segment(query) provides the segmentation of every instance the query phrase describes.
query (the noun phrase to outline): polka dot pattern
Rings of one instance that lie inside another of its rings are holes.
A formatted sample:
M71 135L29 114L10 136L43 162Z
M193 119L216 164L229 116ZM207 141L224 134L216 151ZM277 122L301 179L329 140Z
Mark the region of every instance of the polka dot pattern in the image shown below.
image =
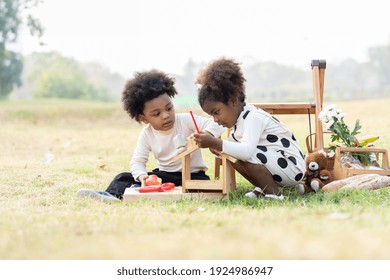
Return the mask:
M284 158L279 158L277 161L278 165L282 168L285 169L288 165L287 160Z
M266 138L268 142L269 141L270 143L274 143L277 142L279 138L275 135L271 134L268 134Z
M303 178L304 174L302 173L298 173L295 177L295 181L299 181Z
M295 142L296 140L296 139L294 135L295 134L292 134L292 138Z
M282 137L281 142L283 146L283 147L288 148L290 145L290 141L288 139L284 138L283 139Z
M282 179L279 175L275 174L273 175L272 176L274 180L275 181L280 183L281 181L282 183Z
M251 111L246 111L243 116L243 119L247 119L246 118L250 112Z
M264 154L260 153L259 153L256 155L259 160L264 164L268 163L267 162L267 158Z
M266 151L268 150L266 146L264 146L258 145L257 148L264 152L268 152Z
M271 158L275 158L274 151L268 147L264 145L257 145L257 151L256 156L260 163L266 166L270 164L277 164L274 166L281 169L279 170L284 170L285 173L287 169L293 166L297 166L298 162L296 156L289 155L286 151L282 150L276 150L277 155L276 162L272 163L273 159ZM271 173L275 182L282 185L285 184L285 179L283 179L285 175L280 173L275 170ZM279 142L286 148L290 147L292 142L285 138L281 138ZM303 173L300 173L293 175L292 180L296 180L294 181L297 182L301 181L304 175ZM277 139L273 135L269 135L268 139L273 140Z
M235 141L244 135L245 129L249 127L255 129L255 124L254 120L266 124L256 145L255 151L249 162L263 165L267 168L275 182L281 186L293 186L303 179L305 171L304 156L300 149L295 136L292 132L285 128L277 118L271 115L261 112L256 112L257 109L247 106L240 116L240 119L234 127L233 133L230 136L231 140ZM251 124L249 126L245 127L245 123Z
M297 165L297 161L295 157L291 156L288 157L288 158L292 163L293 161L294 165Z

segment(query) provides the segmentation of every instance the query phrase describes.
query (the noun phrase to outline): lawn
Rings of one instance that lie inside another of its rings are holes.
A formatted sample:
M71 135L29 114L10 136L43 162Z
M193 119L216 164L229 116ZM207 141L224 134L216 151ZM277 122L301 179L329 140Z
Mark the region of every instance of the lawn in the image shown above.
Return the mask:
M238 190L226 200L210 201L204 200L161 202L144 200L134 203L107 204L97 201L76 196L76 191L81 188L104 190L116 174L128 170L128 166L141 125L130 120L119 104L65 101L0 101L0 259L242 259L390 259L390 187L375 191L363 190L348 190L299 196L292 190L284 189L285 201L248 200L243 194L253 187L238 175ZM376 146L390 149L390 99L336 102L337 106L347 113L346 122L352 126L357 118L362 122L362 134L374 134L380 136ZM305 151L304 139L308 133L306 116L290 117L279 117L292 129ZM213 157L205 150L205 156L209 166L213 166ZM149 168L153 167L155 163L152 159ZM208 173L213 174L212 167Z

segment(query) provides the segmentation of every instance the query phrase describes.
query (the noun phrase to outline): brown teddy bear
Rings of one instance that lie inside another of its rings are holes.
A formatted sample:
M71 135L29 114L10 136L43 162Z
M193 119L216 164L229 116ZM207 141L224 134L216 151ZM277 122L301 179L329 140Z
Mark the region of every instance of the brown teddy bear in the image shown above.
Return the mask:
M304 194L312 191L316 192L322 189L322 187L332 181L331 174L327 169L328 161L328 157L324 150L320 150L307 155L305 159L306 163L306 170L304 178L305 182L304 185L300 184L297 191L301 194Z

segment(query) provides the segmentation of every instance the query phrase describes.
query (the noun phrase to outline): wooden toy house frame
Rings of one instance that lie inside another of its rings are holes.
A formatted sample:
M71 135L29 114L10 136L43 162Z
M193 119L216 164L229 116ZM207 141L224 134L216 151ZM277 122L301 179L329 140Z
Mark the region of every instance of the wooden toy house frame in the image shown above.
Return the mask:
M212 180L191 180L190 162L190 158L192 153L199 149L199 148L193 140L194 139L188 139L187 150L175 157L174 160L182 160L182 192L213 192L220 193L224 195L228 193L236 190L235 171L231 163L235 163L238 160L226 154L221 154L220 158L217 158L221 161L222 173L222 178L220 178L220 166L218 166L218 172L215 172L215 178Z
M182 187L176 187L173 191L163 192L140 193L134 188L127 188L123 196L123 202L134 202L141 199L151 199L161 201L171 201L183 199L220 199L226 197L227 193L235 191L236 187L235 175L235 171L231 163L236 161L236 159L224 154L220 156L223 178L215 177L215 180L191 180L190 162L191 154L200 148L195 143L192 139L189 139L187 145L187 149L175 157L173 160L182 160Z

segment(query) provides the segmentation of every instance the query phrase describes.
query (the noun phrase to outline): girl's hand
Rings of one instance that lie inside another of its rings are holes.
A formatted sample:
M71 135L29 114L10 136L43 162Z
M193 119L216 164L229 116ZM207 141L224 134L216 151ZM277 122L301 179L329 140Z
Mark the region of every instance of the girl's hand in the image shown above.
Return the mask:
M221 151L211 148L209 148L210 152L218 157L222 156L221 155Z
M222 150L222 141L218 138L217 138L206 132L202 132L198 134L196 133L194 133L193 138L194 136L194 140L200 148L212 148L216 150Z

